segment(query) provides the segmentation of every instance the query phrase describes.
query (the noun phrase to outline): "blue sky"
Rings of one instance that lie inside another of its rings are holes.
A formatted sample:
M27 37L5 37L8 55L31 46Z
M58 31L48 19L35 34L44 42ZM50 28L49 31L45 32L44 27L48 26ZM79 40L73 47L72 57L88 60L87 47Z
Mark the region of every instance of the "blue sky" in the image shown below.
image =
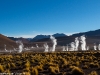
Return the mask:
M100 0L0 0L0 33L9 36L13 36L20 37L18 36L27 37L33 37L38 34L47 34L62 33L69 34L67 35L78 32L83 32L93 30L100 29Z

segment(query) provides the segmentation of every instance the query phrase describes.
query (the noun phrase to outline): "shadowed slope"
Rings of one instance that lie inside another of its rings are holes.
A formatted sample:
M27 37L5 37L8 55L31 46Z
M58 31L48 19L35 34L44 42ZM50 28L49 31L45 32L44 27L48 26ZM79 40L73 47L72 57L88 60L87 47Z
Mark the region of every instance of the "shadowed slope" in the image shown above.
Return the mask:
M4 50L4 45L6 45L6 47L8 50L13 49L15 48L13 47L17 47L16 42L12 40L1 34L0 35L0 50Z

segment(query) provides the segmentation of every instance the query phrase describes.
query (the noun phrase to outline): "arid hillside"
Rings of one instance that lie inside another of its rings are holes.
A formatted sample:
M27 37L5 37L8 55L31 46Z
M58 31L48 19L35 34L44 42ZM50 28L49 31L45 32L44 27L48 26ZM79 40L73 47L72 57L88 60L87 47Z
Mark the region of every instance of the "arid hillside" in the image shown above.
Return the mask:
M12 40L1 34L0 35L0 50L4 50L5 48L5 46L6 44L6 48L9 50L14 48L12 47L17 47L17 46L16 42Z

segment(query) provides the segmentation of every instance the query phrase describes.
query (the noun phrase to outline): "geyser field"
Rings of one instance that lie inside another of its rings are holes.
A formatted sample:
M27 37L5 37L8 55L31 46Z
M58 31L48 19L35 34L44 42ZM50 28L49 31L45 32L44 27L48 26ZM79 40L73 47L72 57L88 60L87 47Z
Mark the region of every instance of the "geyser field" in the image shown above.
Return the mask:
M74 51L76 52L72 51L69 51L65 52L27 52L17 53L1 54L0 57L0 73L14 73L16 74L17 73L21 75L100 75L100 52L98 51L82 51L84 52L80 51L81 52ZM15 74L11 74L13 75Z
M52 46L51 46L46 42L44 43L42 47L39 47L37 43L36 46L37 47L25 47L23 43L19 40L15 42L18 44L18 48L14 48L14 50L8 50L6 49L6 45L4 45L4 51L1 51L0 54L0 74L3 75L100 75L100 45L99 43L97 47L94 43L94 46L92 50L86 44L86 39L84 35L81 36L74 39L76 40L65 46L57 46L57 39L55 37L51 36L50 37L51 43L52 41Z

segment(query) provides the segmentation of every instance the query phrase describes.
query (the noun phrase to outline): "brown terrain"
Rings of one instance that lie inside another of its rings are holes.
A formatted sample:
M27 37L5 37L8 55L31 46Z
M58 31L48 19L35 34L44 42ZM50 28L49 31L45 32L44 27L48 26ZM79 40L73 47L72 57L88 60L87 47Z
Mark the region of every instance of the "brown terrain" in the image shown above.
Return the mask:
M4 45L6 45L6 47L9 51L9 49L13 49L13 47L17 47L17 46L16 42L12 40L1 34L0 35L0 50L4 50L4 48L5 50Z
M25 48L26 47L31 47L34 46L35 48L37 43L39 47L43 47L43 44L47 42L50 47L52 44L50 39L48 38L44 38L36 40L38 39L36 38L35 37L36 41L33 41L34 38L31 38L31 40L29 40L26 38L21 37L19 38L10 37L6 37L6 34L5 36L2 34L0 34L0 50L4 50L4 45L6 45L6 47L9 51L11 49L18 48L18 44L16 44L17 39L18 40L21 40L23 43ZM99 30L85 32L81 33L74 34L70 36L60 36L58 35L62 35L57 33L58 34L54 34L58 37L56 37L57 41L57 46L67 46L65 45L72 43L70 42L74 42L75 37L80 37L81 35L85 35L86 36L86 40L87 46L90 46L90 49L93 49L94 42L97 46L100 42L100 29L97 29ZM38 38L42 36L40 34L39 36L37 35Z
M50 53L48 52L47 54L46 52L23 52L23 53L8 53L8 54L2 54L0 55L0 73L9 73L11 75L10 73L15 73L14 75L16 75L16 73L20 73L20 75L100 75L100 51L92 51L90 52L90 51L84 51L82 52L82 51L79 51L79 52L69 52L69 51L68 52L53 52L53 53L52 52ZM5 74L5 75L8 75L8 74ZM17 74L17 75L19 75L19 74Z
M37 41L33 42L28 40L24 38L20 38L16 40L21 40L23 43L25 48L26 47L31 47L34 46L35 48L37 43L39 47L43 47L43 44L47 42L49 46L52 46L51 40L49 38L41 39ZM16 48L18 48L18 45L17 45L15 40L12 40L1 34L0 35L0 49L3 50L4 50L4 45L6 45L6 47L8 50ZM66 45L71 43L72 41L73 43L76 36L65 36L63 37L56 37L57 41L57 46L66 46ZM100 36L89 36L87 37L86 35L86 40L87 46L90 46L90 49L94 49L93 48L94 43L96 43L97 46L100 42Z
M57 37L56 40L57 38L57 42L58 44L56 45L61 46L67 46L65 45L72 43L70 42L74 42L75 38L75 36L67 36L65 37ZM88 36L90 37L86 37L86 42L88 47L89 46L92 50L95 42L96 46L97 45L100 43L100 36ZM33 43L36 43L41 46L42 45L44 45L42 44L46 42L50 45L51 44L50 39L43 39L39 40Z
M39 50L35 48L35 50L38 50L34 52L32 51L34 50L20 53L1 53L0 56L0 73L22 73L22 75L100 75L100 51L90 51L91 50L93 50L93 48L94 42L97 46L100 42L100 35L89 35L87 32L88 36L86 36L86 41L87 45L91 47L90 50L89 51L70 51L64 52L59 52L59 49L56 49L56 52L51 52L45 53L47 52L42 52L41 49ZM36 45L37 43L39 47L43 47L43 45L46 41L50 47L52 44L50 39L48 38L42 39L35 41L34 42L30 40L30 41L24 38L20 38L13 40L1 34L0 35L0 50L4 50L4 45L6 45L7 50L13 50L14 48L18 48L18 45L16 44L16 40L21 40L23 42L24 46L25 47L29 47L33 46L36 47ZM69 43L74 42L75 37L79 37L82 35L77 34L76 35L70 36L68 36L56 37L58 45L56 46L62 46L67 44L71 44ZM39 51L41 52L38 52Z

